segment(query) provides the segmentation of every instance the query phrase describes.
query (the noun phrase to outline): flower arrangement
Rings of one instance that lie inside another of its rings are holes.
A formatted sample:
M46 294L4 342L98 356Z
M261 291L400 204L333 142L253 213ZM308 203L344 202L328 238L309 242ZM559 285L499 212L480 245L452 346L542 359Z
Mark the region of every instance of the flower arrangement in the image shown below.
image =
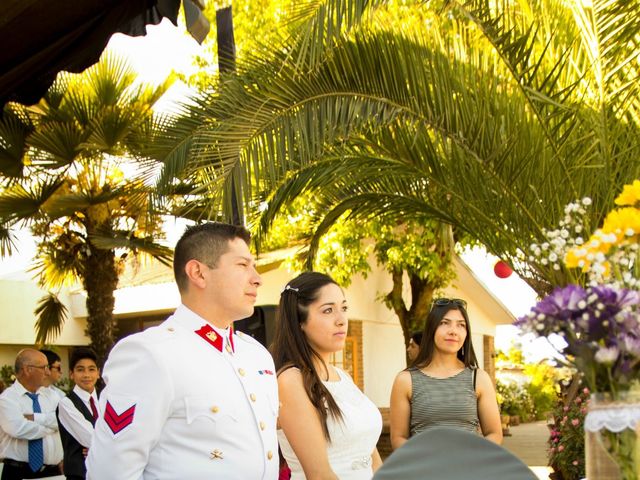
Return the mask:
M596 229L586 241L582 235L589 231L590 226L582 224L581 219L591 204L589 197L565 207L565 217L557 230L544 232L547 239L542 245L532 245L530 259L553 265L556 270L560 269L559 261L563 261L566 267L579 269L586 279L584 286L573 284L557 288L533 307L529 313L515 322L524 330L543 336L555 334L563 338L566 344L563 352L568 360L583 374L583 380L592 392L606 393L614 402L621 399L628 391L640 388L638 381L640 376L640 277L637 259L640 237L640 179L626 186L614 202L619 207L607 215L601 228ZM636 436L623 431L613 432L608 431L604 442L620 467L622 478L637 480L638 467L634 456L621 453L635 451ZM637 420L630 420L629 430Z
M592 201L587 198L569 205L565 209L566 215L558 230L545 232L548 242L531 246L532 259L549 262L559 269L558 261L563 260L567 268L580 268L587 278L587 286L572 284L557 288L533 307L529 313L515 322L524 330L543 336L557 334L566 341L565 355L585 377L584 381L592 391L617 393L631 388L640 376L640 299L637 255L640 244L640 179L631 185L627 185L615 201L621 208L614 210L607 215L601 228L597 229L586 242L581 235L588 229L579 221Z
M550 427L549 450L549 463L563 480L578 480L584 478L585 474L584 448L584 431L583 426L590 394L588 388L583 388L567 405L563 401L559 401L553 413L554 424Z

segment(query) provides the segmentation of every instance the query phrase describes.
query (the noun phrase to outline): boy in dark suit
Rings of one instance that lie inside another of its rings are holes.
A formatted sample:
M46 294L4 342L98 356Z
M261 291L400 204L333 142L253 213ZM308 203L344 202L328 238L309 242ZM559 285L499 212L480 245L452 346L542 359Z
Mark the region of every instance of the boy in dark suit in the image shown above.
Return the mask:
M90 348L80 347L72 351L70 363L70 378L75 384L73 390L64 398L60 402L58 408L58 417L59 429L64 452L63 469L67 479L84 480L86 476L85 458L90 447L95 422L99 415L96 383L100 375L96 355Z

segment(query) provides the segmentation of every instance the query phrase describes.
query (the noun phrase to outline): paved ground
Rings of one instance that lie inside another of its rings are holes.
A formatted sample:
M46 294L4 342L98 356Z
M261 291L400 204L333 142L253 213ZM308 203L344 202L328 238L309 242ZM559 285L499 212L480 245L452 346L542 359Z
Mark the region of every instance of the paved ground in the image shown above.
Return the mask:
M545 421L526 423L510 427L511 436L505 436L503 442L502 446L511 452L519 458L532 469L539 479L543 479L548 480L548 476L551 471L547 466L547 440L549 435L549 431Z

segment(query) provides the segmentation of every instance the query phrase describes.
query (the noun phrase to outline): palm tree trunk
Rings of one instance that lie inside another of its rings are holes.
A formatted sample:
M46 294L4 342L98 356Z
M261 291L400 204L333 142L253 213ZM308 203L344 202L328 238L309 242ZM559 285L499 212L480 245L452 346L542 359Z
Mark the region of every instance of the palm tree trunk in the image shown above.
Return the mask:
M87 296L86 305L88 314L86 333L90 339L90 345L97 354L99 366L102 366L115 341L114 328L115 323L113 313L115 301L114 292L117 287L118 279L117 267L113 251L97 249L87 242L89 253L85 260L83 280Z

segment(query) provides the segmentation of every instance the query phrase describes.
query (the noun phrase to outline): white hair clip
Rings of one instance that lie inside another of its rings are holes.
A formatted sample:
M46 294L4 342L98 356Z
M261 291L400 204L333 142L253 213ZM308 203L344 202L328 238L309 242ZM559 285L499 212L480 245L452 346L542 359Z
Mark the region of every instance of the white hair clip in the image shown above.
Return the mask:
M281 292L282 295L285 291L290 290L296 293L300 292L299 291L299 288L294 288L287 284Z

